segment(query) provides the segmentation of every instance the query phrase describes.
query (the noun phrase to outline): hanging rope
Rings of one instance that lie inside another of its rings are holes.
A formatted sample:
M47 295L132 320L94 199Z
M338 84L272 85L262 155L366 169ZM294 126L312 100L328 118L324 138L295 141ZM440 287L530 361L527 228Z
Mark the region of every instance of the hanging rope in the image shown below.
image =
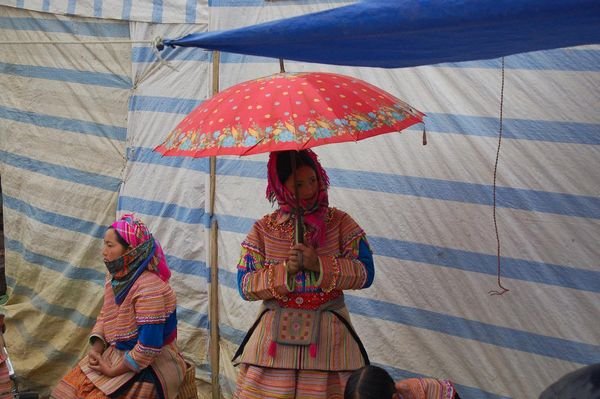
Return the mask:
M487 291L489 295L502 295L510 290L502 286L500 278L501 278L501 255L500 250L501 248L500 239L497 222L497 205L496 191L497 171L503 131L503 105L504 97L505 75L505 60L502 56L501 75L500 109L499 124L499 132L497 150L493 175L493 217L497 246L497 283L501 290L502 291L494 290Z

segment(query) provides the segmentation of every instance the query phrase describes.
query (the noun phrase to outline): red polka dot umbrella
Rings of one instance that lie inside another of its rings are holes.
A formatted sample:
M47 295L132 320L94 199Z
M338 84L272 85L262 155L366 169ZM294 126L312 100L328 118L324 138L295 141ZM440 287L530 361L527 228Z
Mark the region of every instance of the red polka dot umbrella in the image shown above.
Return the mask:
M245 155L284 150L299 150L330 143L359 140L389 132L398 132L412 125L423 122L424 114L390 94L360 79L332 73L314 72L310 73L281 73L237 84L217 94L197 107L181 121L156 150L165 155L200 157L223 155Z

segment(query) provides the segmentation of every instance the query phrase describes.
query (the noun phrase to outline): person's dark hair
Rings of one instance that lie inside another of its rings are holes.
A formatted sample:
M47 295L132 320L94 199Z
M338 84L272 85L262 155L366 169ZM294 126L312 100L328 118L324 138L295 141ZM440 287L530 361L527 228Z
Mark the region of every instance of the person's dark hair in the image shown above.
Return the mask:
M112 227L109 227L109 231L111 229L114 231L117 238L118 243L122 245L125 248L129 248L130 246L130 244L126 242L124 238L119 234L117 230Z
M296 167L297 169L302 166L308 166L312 168L316 173L317 171L316 166L313 161L307 153L304 150L300 151L291 150L287 151L283 151L277 154L277 160L276 165L278 178L281 183L284 184L292 173L292 157L295 157L296 161Z
M575 398L596 399L600 398L600 363L589 365L576 370L565 375L550 385L540 394L539 399L562 399Z
M394 381L387 371L377 366L369 365L353 372L347 382L344 393L344 399L391 399L395 392L395 385Z

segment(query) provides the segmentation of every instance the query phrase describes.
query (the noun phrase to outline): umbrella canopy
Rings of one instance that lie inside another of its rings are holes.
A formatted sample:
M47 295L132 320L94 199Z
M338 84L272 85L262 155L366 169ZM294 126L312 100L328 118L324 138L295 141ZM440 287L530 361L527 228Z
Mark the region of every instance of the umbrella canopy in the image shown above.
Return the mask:
M518 53L596 43L600 43L600 2L595 0L364 0L357 3L329 10L226 31L196 33L177 39L165 40L163 44L171 46L199 47L207 49L301 61L350 66L404 67L495 58Z
M388 132L396 132L423 121L424 114L390 94L360 79L332 73L281 73L237 84L219 93L197 107L169 134L167 139L155 149L165 155L177 155L197 157L220 155L245 155L284 150L299 150L329 143L359 140Z

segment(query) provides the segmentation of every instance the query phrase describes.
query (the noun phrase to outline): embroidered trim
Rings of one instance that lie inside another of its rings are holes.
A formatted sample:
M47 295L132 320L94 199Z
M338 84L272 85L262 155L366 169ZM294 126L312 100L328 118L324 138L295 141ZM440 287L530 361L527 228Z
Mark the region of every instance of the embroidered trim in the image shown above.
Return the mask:
M323 289L323 292L328 293L335 289L340 273L340 267L337 259L335 256L331 256L331 257L333 264L333 274L331 282L329 286L329 287Z
M275 299L283 301L287 301L288 300L287 296L278 294L274 286L275 283L274 278L274 266L271 266L267 268L267 285L270 292Z

